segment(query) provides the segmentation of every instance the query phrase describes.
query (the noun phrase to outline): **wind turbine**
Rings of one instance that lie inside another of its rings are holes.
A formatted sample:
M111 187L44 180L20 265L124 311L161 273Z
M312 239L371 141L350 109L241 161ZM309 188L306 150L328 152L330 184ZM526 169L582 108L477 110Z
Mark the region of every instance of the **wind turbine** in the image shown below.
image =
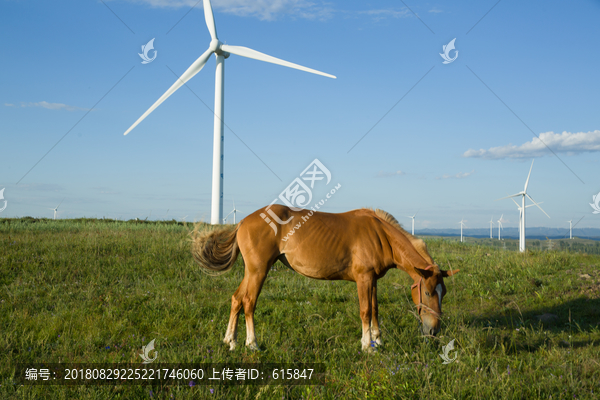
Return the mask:
M515 204L518 208L520 216L519 217L520 219L518 220L521 220L523 212L523 208L512 198L511 199ZM528 208L534 205L541 204L544 202L539 202L541 203L536 203L524 206L526 207L524 208ZM519 233L521 228L519 224Z
M411 234L414 235L414 228L415 222L415 218L418 213L418 212L416 213L412 216L407 216L407 217L412 219L412 230Z
M460 222L459 222L461 226L461 240L459 241L463 242L463 226L465 226L464 221L463 223L463 219L462 218Z
M525 207L525 197L527 197L546 215L550 218L549 216L535 201L527 192L529 181L534 159L532 162L529 173L527 179L525 183L524 190L516 194L509 196L504 197L498 200L515 197L521 196L521 206L522 210L520 219L519 224L520 228L519 239L519 248L521 252L525 252Z
M210 0L203 0L205 19L211 37L211 41L208 48L150 108L123 134L126 135L133 129L164 101L200 71L214 52L216 56L216 68L215 91L213 155L211 218L211 224L220 224L223 220L223 171L224 157L223 153L224 137L224 60L232 54L280 65L336 79L335 76L273 57L249 48L224 44L218 39L214 17Z
M58 206L55 207L57 208L49 208L49 209L54 211L54 215L53 219L56 220L57 212L57 211L59 207L62 203L64 201L64 197L63 200L62 199Z
M502 214L500 219L496 222L498 222L498 239L501 240L501 229L503 229L502 224L502 222L503 214Z
M566 222L569 222L570 226L570 239L572 239L572 219Z
M225 223L228 217L233 213L233 223L235 226L236 222L236 215L237 211L241 211L236 209L234 199L233 202L233 210L224 218L223 223Z
M490 222L490 237L492 240L493 236L492 234L493 226L493 216L492 216L489 222Z

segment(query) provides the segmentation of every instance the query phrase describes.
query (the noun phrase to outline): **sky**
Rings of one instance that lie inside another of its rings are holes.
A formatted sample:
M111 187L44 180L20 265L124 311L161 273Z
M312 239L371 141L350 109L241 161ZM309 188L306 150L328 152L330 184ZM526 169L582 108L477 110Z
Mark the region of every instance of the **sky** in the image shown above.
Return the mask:
M424 1L212 0L219 39L226 44L243 46L337 76L333 79L233 55L225 61L224 213L230 213L234 200L239 220L276 199L317 158L332 178L316 182L311 190L313 205L338 184L339 188L319 210L338 213L362 207L383 208L409 228L409 215L417 214L415 228L458 228L462 218L468 228L483 228L503 216L503 227L517 227L519 211L511 199L495 200L522 191L533 159L528 192L550 216L533 207L527 209L527 226L568 227L568 220L580 221L577 227L600 227L600 214L593 214L593 196L600 192L600 82L599 78L600 0L559 1ZM210 40L201 0L109 0L70 1L0 0L0 129L0 209L0 217L51 217L59 202L58 218L86 217L209 220L211 204L215 66L214 55L203 69L125 137L124 133L208 47ZM141 48L153 38L152 62L142 65ZM444 64L443 47L455 38L454 47L447 55L452 62Z

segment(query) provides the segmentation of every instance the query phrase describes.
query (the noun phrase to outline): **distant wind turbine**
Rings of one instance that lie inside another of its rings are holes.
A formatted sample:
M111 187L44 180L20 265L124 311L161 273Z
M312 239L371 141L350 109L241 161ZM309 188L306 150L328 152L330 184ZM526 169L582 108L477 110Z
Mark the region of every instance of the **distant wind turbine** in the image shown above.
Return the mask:
M58 206L55 207L57 208L49 208L49 209L54 211L54 215L53 219L56 220L57 214L58 209L60 205L61 205L64 200L64 197L63 200L62 199Z
M236 213L241 210L238 210L236 209L234 199L233 202L233 210L224 218L223 223L225 223L228 217L233 213L233 223L235 226L236 222Z
M503 229L502 224L503 213L500 218L497 222L498 222L498 239L501 240L501 229Z
M412 230L411 234L414 235L415 219L415 218L418 213L418 212L416 213L412 216L407 216L407 217L412 219Z
M212 183L211 224L220 224L223 220L223 173L224 157L223 153L224 137L224 62L231 54L279 65L336 79L335 76L273 57L246 47L226 45L218 39L214 17L210 0L203 0L205 20L211 37L210 46L144 114L123 134L126 135L179 88L185 84L203 68L212 54L216 55L215 103L214 112L213 166Z
M461 240L459 241L463 242L463 226L467 226L464 223L464 219L460 219L462 220L459 222L461 226Z
M515 198L511 198L511 199L515 204L518 208L519 212L519 221L521 220L523 212L523 208L513 199ZM524 208L528 208L535 205L542 204L544 203L542 202L538 203L536 203L524 206L526 207ZM519 225L519 234L521 229L521 228Z
M550 218L549 216L535 201L527 192L527 189L533 165L533 159L532 162L529 173L527 179L525 183L524 190L516 194L504 197L498 200L515 197L521 196L521 206L522 210L520 219L519 224L520 228L519 239L519 248L521 252L525 252L525 237L526 239L525 230L525 197L529 198L542 212Z
M576 227L579 223L585 216L586 215L582 216L575 224L570 225L570 234L572 240L572 229ZM566 221L571 223L572 219L571 221ZM565 236L566 238L566 235Z
M572 239L572 221L574 220L570 219L572 220L566 221L569 222L570 226L570 239Z
M492 234L493 226L493 216L492 216L489 222L490 222L490 237L492 240L493 236Z

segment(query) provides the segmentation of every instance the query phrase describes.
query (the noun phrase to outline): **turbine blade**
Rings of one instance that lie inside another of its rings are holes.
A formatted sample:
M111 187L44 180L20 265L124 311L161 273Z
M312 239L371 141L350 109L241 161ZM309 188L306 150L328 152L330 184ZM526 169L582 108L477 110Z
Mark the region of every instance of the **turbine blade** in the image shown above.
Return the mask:
M547 216L548 216L549 219L550 217L535 201L530 195L526 194L526 195L534 204L535 205Z
M61 205L64 200L64 197L56 208L57 209L58 209L60 205Z
M520 196L523 195L523 192L518 193L513 195L508 196L498 199L494 200L496 201L509 198L514 197Z
M204 66L213 52L209 49L199 57L181 76L148 110L123 134L126 135L132 130L150 114L154 110L176 91L200 71Z
M217 39L216 25L215 24L214 16L210 0L205 0L203 1L205 20L212 39Z
M221 48L223 51L227 52L241 56L258 60L288 67L332 78L336 80L336 76L331 75L326 73L309 68L273 57L268 55L249 48L240 46L222 45Z
M526 193L530 177L533 165L534 160L532 160L532 162L528 176L524 187L524 191L522 191Z
M522 207L514 200L515 199L511 197L511 200L516 204L519 209Z

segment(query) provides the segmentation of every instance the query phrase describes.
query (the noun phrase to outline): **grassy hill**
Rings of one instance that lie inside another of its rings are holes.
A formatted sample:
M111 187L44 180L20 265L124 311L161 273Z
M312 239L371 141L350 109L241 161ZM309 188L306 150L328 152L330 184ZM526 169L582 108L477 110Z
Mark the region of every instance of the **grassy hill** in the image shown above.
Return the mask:
M246 350L244 318L240 317L239 347L231 353L222 342L229 314L231 296L244 276L241 257L230 273L215 277L202 274L191 260L188 238L191 225L174 222L151 222L145 221L0 219L0 398L5 399L172 399L549 399L594 399L600 391L600 256L560 250L560 245L549 251L543 243L540 251L533 242L525 255L499 247L478 239L462 244L450 239L426 238L432 256L443 269L460 269L460 273L446 280L448 293L444 300L442 330L437 338L424 339L418 332L418 323L410 296L411 279L402 271L391 271L378 283L379 310L384 346L372 355L361 352L357 289L351 282L309 280L276 263L266 281L255 313L257 340L263 352ZM141 348L153 339L162 363L324 363L326 371L325 386L256 386L190 385L158 387L138 386L19 386L14 379L17 363L55 362L114 363L140 363ZM448 342L454 339L456 362L444 365L440 356Z

